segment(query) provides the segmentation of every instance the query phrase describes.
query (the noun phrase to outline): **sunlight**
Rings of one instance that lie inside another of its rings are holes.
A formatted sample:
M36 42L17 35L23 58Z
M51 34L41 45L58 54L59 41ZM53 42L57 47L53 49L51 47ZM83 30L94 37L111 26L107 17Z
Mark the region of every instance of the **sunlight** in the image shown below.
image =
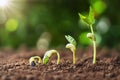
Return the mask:
M23 16L23 11L25 7L26 0L0 0L0 24L2 24L6 22L6 20L12 17L21 18L22 14Z
M0 7L4 8L5 7L9 5L9 0L0 0Z
M13 16L18 15L19 15L22 10L23 10L24 6L24 4L26 0L0 0L0 7L3 12L8 16L15 15Z

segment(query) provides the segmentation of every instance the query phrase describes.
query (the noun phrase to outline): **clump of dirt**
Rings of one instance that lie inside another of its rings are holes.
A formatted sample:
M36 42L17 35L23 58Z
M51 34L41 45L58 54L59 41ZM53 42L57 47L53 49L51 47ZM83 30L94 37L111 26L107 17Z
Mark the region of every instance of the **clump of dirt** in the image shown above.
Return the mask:
M34 67L31 67L29 64L29 58L34 55L37 55L43 57L43 53L31 51L25 51L21 53L21 52L7 53L1 52L0 55L0 80L120 80L120 55L112 57L109 53L109 57L107 56L99 55L104 53L101 52L105 52L106 55L110 50L105 51L99 50L97 58L97 63L95 64L92 63L92 54L91 48L89 51L83 50L78 49L77 54L77 62L74 66L74 64L72 64L72 53L68 51L60 50L61 60L61 64L57 65L56 62L56 56L53 57L48 64L45 65L43 64L38 65ZM88 54L89 54L87 57L85 56ZM85 55L83 54L81 53L85 53ZM111 52L114 53L114 52L115 51Z

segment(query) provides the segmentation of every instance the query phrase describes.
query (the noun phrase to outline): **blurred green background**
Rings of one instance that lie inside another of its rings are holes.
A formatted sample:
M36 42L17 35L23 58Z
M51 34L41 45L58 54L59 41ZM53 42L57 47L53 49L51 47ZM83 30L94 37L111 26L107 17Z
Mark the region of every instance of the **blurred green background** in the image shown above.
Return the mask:
M65 39L64 35L69 35L73 36L76 40L78 44L78 46L87 46L90 44L90 40L86 38L87 31L88 32L90 32L90 29L80 21L78 14L79 12L83 14L87 14L89 11L89 6L92 5L95 11L95 18L96 20L94 26L94 30L96 34L97 40L97 44L100 46L115 47L120 45L120 12L119 5L120 1L118 0L67 0L0 0L0 47L8 47L17 48L21 46L22 45L24 45L30 48L32 47L43 48L45 49L51 47L60 47L64 46L67 42Z

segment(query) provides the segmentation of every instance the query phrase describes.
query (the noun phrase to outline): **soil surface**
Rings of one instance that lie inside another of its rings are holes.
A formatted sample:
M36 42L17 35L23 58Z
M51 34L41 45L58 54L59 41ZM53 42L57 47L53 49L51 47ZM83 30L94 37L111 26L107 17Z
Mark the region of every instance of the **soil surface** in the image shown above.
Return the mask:
M61 57L61 62L58 66L56 63L56 56L54 56L50 59L49 63L45 65L43 64L38 65L34 67L31 67L29 64L29 58L32 56L37 55L43 58L44 52L46 51L39 52L41 51L31 50L21 50L17 51L5 50L0 50L0 80L120 80L120 49L109 49L105 48L99 49L97 51L97 63L95 64L92 63L92 48L88 48L84 49L77 49L77 62L74 66L74 64L72 64L72 55L71 51L65 49L59 50Z

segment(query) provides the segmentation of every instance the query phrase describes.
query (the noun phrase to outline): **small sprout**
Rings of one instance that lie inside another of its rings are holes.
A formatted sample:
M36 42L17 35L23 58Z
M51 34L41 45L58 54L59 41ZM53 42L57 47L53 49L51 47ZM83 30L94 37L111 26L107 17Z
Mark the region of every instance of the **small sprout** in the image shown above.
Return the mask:
M29 59L30 66L34 66L40 64L42 61L40 57L38 56L34 56Z
M43 64L47 64L49 60L49 58L55 54L57 54L57 64L60 64L60 55L58 51L54 50L50 50L46 52L43 58Z
M73 53L73 64L76 64L76 44L77 44L74 38L69 35L65 35L65 37L68 41L69 42L66 46L66 48L69 48Z

